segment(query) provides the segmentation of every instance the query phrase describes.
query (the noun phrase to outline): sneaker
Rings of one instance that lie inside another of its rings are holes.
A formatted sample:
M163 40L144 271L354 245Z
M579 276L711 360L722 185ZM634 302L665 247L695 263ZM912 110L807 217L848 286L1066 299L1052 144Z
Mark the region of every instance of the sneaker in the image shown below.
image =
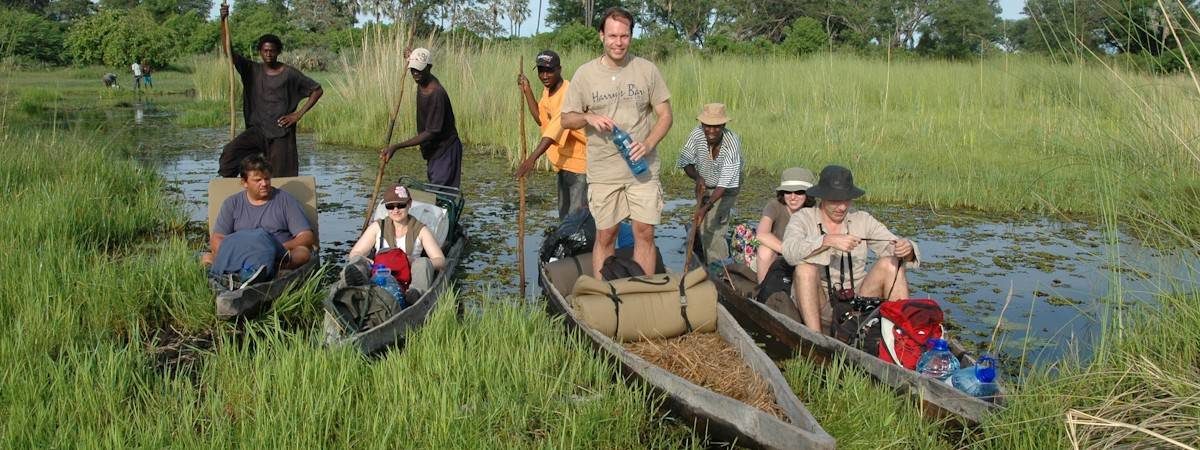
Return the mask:
M370 271L364 271L363 265L350 262L343 267L341 275L343 282L348 286L365 286L371 284Z
M244 289L254 282L258 281L259 276L264 272L266 266L259 266L251 272L248 268L242 270L240 278L242 281L240 285L237 289L239 290Z

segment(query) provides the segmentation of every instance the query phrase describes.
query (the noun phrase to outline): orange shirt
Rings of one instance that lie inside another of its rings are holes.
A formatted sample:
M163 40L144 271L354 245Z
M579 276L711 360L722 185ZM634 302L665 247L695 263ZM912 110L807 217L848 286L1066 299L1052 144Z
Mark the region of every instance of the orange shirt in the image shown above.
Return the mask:
M553 95L545 88L542 96L538 103L542 135L556 142L548 148L546 156L555 169L581 174L586 173L587 136L580 130L572 130L564 129L561 125L561 107L566 94L569 83L565 78L558 90Z

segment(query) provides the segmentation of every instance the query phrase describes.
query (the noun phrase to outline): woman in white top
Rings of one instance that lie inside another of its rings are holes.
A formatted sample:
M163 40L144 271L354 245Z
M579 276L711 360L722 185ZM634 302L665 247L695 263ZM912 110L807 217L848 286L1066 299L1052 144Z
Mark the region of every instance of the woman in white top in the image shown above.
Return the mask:
M388 212L387 218L370 224L350 251L347 269L356 266L360 271L361 278L345 280L351 284L361 283L370 278L368 274L361 273L363 262L369 267L369 259L380 251L391 248L398 248L405 251L412 269L412 280L410 287L423 293L427 291L432 281L434 271L444 270L446 263L445 257L432 231L415 218L409 215L410 198L407 189L402 185L396 184L383 192L384 205ZM347 278L345 272L342 278Z

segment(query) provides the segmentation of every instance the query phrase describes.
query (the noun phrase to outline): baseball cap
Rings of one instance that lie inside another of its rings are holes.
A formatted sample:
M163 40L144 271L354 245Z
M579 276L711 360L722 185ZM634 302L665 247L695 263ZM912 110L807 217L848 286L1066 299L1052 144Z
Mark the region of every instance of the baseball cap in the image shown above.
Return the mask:
M408 58L408 67L412 69L423 70L432 63L432 59L430 51L424 48L415 48L410 54Z
M542 50L537 56L535 60L536 61L535 65L539 68L543 68L554 69L560 67L560 58L558 54L551 50Z

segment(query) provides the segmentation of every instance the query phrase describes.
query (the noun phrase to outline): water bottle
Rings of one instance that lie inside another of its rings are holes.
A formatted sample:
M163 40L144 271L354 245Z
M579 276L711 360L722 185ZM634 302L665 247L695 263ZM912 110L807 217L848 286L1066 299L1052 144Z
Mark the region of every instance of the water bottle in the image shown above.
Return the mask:
M373 265L374 273L372 280L374 284L382 288L396 299L401 308L407 307L403 291L399 283L391 273L390 269L380 264Z
M916 371L923 375L927 375L942 381L947 380L953 373L959 369L959 361L950 351L946 340L937 338L932 338L929 342L930 349L923 353L916 366Z
M976 365L964 367L954 372L951 378L951 384L961 391L977 398L989 399L995 396L1000 389L995 381L996 375L996 360L986 355L981 357Z
M645 172L648 168L644 157L636 161L632 160L630 154L633 142L630 135L618 127L614 125L612 133L613 142L631 170L634 175L639 175Z

